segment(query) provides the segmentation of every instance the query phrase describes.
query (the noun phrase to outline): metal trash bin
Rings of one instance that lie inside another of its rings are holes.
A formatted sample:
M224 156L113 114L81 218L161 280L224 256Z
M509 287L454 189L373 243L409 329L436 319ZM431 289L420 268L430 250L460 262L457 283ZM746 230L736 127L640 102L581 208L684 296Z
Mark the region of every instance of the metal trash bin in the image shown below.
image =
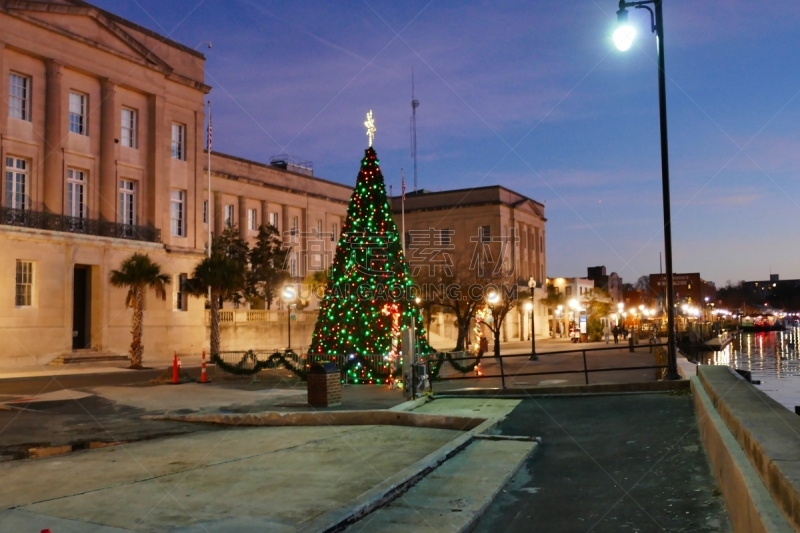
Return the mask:
M307 374L307 394L309 407L328 407L341 405L341 384L340 373L335 363L328 362L326 363L312 363Z

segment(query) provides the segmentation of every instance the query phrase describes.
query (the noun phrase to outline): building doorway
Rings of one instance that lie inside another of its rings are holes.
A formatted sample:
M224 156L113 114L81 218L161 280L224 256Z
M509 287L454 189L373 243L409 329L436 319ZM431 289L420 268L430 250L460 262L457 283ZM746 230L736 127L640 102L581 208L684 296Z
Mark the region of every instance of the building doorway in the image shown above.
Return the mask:
M85 349L90 347L91 340L90 331L91 318L90 314L91 306L90 307L91 290L90 275L91 271L89 266L76 265L74 268L73 287L73 312L72 345L72 349Z

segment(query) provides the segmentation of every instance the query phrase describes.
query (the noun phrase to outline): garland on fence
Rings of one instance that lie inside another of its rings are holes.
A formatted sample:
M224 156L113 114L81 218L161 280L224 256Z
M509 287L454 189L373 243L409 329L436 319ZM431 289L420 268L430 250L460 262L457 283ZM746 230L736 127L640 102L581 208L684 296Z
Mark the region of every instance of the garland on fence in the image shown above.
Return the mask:
M429 378L432 380L438 379L440 370L445 358L455 370L463 374L473 372L479 364L485 352L479 351L474 363L465 365L461 365L452 355L451 353L439 352L437 355L436 363L431 365Z
M274 368L276 363L291 371L302 380L306 379L307 371L303 368L298 368L289 357L297 355L293 351L289 350L282 352L276 352L271 355L264 361L259 361L256 354L253 350L248 350L244 354L239 362L235 364L226 363L218 354L212 354L211 360L217 367L226 372L236 375L241 375L250 376L268 368Z

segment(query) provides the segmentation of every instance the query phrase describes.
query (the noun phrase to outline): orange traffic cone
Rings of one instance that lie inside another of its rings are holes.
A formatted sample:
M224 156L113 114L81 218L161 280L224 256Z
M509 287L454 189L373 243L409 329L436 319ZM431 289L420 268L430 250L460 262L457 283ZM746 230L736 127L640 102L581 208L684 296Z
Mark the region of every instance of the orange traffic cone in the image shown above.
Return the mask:
M178 384L179 382L179 363L176 352L174 352L173 363L173 367L172 384Z
M206 365L205 352L203 349L202 354L201 372L200 379L200 383L208 383L209 381L207 376Z

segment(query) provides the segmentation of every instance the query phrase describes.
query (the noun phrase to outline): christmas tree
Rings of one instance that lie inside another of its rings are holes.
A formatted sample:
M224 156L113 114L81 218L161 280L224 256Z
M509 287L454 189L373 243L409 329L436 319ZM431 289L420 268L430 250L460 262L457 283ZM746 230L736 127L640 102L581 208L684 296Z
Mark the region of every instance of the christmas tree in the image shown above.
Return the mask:
M387 200L384 181L376 154L370 143L361 164L354 192L348 205L347 216L337 248L312 340L310 353L319 356L346 355L383 355L394 358L400 330L410 326L414 318L417 334L417 354L429 354L431 350L425 337L422 315L415 302L410 275L403 253L400 237ZM371 372L386 373L378 368L365 368L355 376L368 380L374 377Z

